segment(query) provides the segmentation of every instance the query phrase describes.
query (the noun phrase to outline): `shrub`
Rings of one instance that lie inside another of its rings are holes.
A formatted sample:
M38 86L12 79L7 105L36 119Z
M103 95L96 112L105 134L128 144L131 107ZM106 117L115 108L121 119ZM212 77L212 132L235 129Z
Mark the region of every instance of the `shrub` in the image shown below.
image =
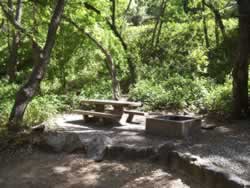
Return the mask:
M162 86L159 83L158 85L155 83L149 80L140 80L135 86L135 87L130 90L129 97L132 100L145 102L146 108L152 109L156 109L160 108L165 105L165 101L164 101L166 97L165 98L166 93Z
M12 98L14 97L16 92L18 88L18 85L16 84L7 83L9 82L6 80L0 80L0 101L4 101L5 99Z
M13 103L13 101L11 100L7 101L6 99L5 101L1 101L0 106L0 127L3 127L7 123L9 115L10 114Z
M209 93L206 97L205 101L205 105L208 110L211 111L223 113L230 113L232 110L232 86L231 81L227 81L225 84L221 85L216 85Z
M160 82L158 81L144 80L137 83L134 88L132 88L129 94L130 99L142 101L146 104L146 108L151 109L163 109L172 108L179 109L188 108L194 110L196 110L203 107L204 99L208 92L209 82L204 80L194 79L194 80L182 77L183 76L176 75L176 76L168 79L168 80Z
M34 98L27 108L27 109L24 116L24 122L26 126L37 124L42 122L46 120L50 117L56 114L65 108L65 104L63 102L58 96L54 95L47 95L43 96L38 96Z
M0 126L2 126L6 124L8 120L8 119L13 103L14 100L13 100L18 87L19 86L15 84L11 84L6 81L8 80L1 80L0 83Z

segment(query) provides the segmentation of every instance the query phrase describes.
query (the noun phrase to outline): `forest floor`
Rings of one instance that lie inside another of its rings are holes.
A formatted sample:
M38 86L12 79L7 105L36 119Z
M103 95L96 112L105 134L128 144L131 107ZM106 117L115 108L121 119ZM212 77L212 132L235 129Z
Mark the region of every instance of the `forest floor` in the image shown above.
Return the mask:
M37 151L28 152L23 150L5 156L0 163L0 187L3 188L79 188L151 188L182 188L197 187L194 183L190 183L187 176L182 175L181 176L169 172L158 165L143 160L133 161L104 161L99 163L86 159L83 154L54 154Z

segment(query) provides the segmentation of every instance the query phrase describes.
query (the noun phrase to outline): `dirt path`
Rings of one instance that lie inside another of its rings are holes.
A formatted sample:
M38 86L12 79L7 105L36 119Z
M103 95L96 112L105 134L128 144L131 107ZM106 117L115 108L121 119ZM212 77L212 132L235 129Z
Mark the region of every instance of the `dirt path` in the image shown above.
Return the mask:
M162 169L159 165L151 163L147 161L136 161L138 162L130 161L127 162L123 161L105 161L101 163L96 163L85 158L83 154L72 154L68 155L62 154L51 154L40 152L34 152L31 154L25 154L15 153L13 157L7 159L8 156L2 157L0 164L0 187L3 188L79 188L138 188L142 187L145 188L182 188L195 187L193 186L188 186L179 178Z

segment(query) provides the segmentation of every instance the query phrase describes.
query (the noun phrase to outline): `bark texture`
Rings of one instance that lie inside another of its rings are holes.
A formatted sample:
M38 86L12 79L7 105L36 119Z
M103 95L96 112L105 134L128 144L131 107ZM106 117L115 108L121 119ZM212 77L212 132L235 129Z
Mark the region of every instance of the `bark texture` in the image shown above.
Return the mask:
M12 40L10 48L10 52L9 61L7 65L7 73L9 77L9 81L12 82L16 80L17 64L18 66L19 60L18 55L18 51L20 43L20 32L18 31L12 31ZM21 25L22 11L22 7L23 1L21 0L17 0L15 15L15 18L14 18L17 23ZM13 8L14 10L13 2L10 0L8 0L8 6L14 13Z
M61 19L64 9L65 0L58 0L52 17L49 26L46 40L45 44L43 48L40 48L38 55L38 62L34 67L30 76L26 84L17 92L15 102L10 115L8 124L9 126L9 130L13 130L16 131L20 126L22 122L25 110L30 102L36 94L40 87L40 84L46 72L46 69L50 61L50 58L53 47L56 39L56 35ZM33 44L37 44L34 41Z
M248 68L249 62L248 64L250 45L250 1L248 0L238 0L237 3L238 3L239 13L239 43L236 61L235 61L233 69L233 115L235 119L239 119L244 118L249 115L248 108Z

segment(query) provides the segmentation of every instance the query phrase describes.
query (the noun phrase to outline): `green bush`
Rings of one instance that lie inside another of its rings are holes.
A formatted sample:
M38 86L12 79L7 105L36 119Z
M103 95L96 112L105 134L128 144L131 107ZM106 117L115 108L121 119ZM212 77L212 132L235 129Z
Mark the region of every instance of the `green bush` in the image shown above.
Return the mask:
M14 100L13 100L18 87L18 85L9 83L5 80L0 80L0 127L6 124L8 120L9 115L13 104Z
M0 80L0 101L4 101L5 99L12 98L14 97L16 92L18 88L18 85L16 84L7 83L9 82L6 80Z
M143 80L138 82L131 90L129 94L130 99L136 100L144 102L146 110L167 109L187 109L198 112L198 111L206 109L206 111L211 111L221 113L230 113L232 108L232 90L231 81L227 81L224 85L217 85L210 81L205 80L201 79L190 79L184 78L180 76L176 76L162 82L149 80Z
M232 110L232 81L227 81L225 84L221 85L217 85L213 88L206 97L205 101L205 105L208 110L211 111L225 113L230 113Z
M168 80L160 82L158 81L144 80L140 81L136 84L134 88L132 88L129 94L130 99L142 101L146 104L146 108L151 109L165 109L172 108L179 109L188 108L194 110L199 109L203 107L204 99L208 92L209 85L208 81L196 79L193 80L176 75L176 76L168 79Z
M5 126L8 120L9 114L10 114L13 103L13 101L11 100L7 101L6 99L5 101L1 101L0 106L0 127L1 127Z
M146 106L150 109L156 109L161 107L165 105L165 100L164 102L166 92L165 91L161 85L151 81L147 80L140 80L135 86L135 87L130 90L129 97L131 100L140 101L144 102Z
M27 108L27 109L24 116L24 124L27 126L37 124L42 122L46 120L50 117L56 114L65 109L65 105L64 103L59 96L55 95L47 95L43 96L38 96L34 98Z

